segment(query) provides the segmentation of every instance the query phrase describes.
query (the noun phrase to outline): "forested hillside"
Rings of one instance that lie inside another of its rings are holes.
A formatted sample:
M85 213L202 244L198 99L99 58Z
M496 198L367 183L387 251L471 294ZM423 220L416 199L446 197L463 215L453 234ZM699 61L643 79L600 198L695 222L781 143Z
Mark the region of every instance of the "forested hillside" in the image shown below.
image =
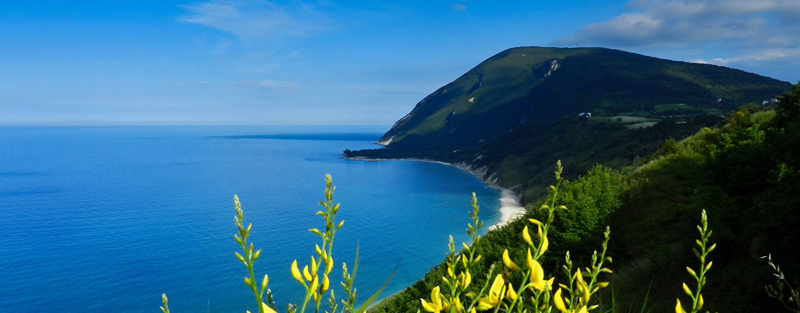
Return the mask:
M583 113L592 117L636 117L642 122L652 122L668 116L728 111L746 103L767 101L786 91L791 84L735 69L711 65L671 61L618 50L599 48L563 48L521 47L509 49L489 58L455 80L432 93L419 102L409 114L402 118L381 138L380 142L395 150L421 149L448 152L476 148L529 125L552 125L565 116L578 116Z
M386 148L343 152L349 158L384 159L411 158L455 163L470 169L485 181L515 190L526 204L541 198L550 178L551 167L559 158L564 164L566 177L575 178L597 164L614 167L641 165L669 138L680 139L720 122L719 115L747 103L774 103L775 97L789 90L789 83L731 68L666 60L617 50L600 48L560 48L522 47L506 50L488 59L463 75L420 101L410 113L399 120L379 141Z
M687 266L696 267L697 260L691 251L698 234L695 226L702 210L708 211L710 229L715 230L710 240L718 245L709 257L713 262L704 291L705 309L714 312L780 312L784 307L776 300L768 297L764 287L776 281L762 256L770 254L794 286L800 283L799 229L800 199L800 85L795 85L790 92L781 96L775 109L766 109L759 105L744 106L726 116L724 122L715 127L703 128L687 138L664 140L657 152L644 158L643 165L613 169L598 165L573 180L564 183L555 202L569 207L557 213L550 241L550 251L543 263L546 273L560 273L564 253L569 252L575 263L584 265L602 241L602 232L607 224L611 226L609 253L614 259L610 287L603 290L601 305L606 309L613 307L618 311L631 311L673 312L676 298L685 296L680 284L694 280L686 271ZM483 256L484 272L472 274L479 287L485 279L486 269L492 264L501 264L501 253L508 248L513 259L524 259L525 244L520 234L528 219L521 219L485 236L476 248ZM445 270L439 265L421 280L376 308L381 312L415 312L420 308L420 298L427 298L433 286L439 285ZM541 218L540 205L531 203L527 217ZM561 138L555 137L551 141L557 144ZM556 282L565 278L556 274Z

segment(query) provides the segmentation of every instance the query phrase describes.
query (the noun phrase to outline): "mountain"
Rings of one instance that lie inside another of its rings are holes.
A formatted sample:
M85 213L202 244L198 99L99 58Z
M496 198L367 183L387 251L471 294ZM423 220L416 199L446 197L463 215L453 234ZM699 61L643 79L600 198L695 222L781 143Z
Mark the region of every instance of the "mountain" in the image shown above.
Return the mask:
M524 126L531 125L552 125L565 116L577 116L582 113L591 113L593 117L623 116L658 117L673 114L727 111L746 103L767 101L789 89L789 83L734 69L711 65L671 61L617 50L601 48L561 48L521 47L506 50L488 59L452 82L440 88L420 101L410 113L396 122L378 143L394 149L455 150L474 148L496 140Z
M513 189L520 195L523 203L531 203L542 197L549 183L552 164L561 159L565 169L564 176L571 180L598 164L614 168L642 165L670 139L679 140L706 127L712 127L722 122L722 114L748 103L774 105L776 97L790 89L791 84L740 70L711 65L672 61L606 48L556 48L524 47L508 49L486 60L454 81L440 88L419 102L409 114L399 120L379 141L385 148L344 152L345 157L371 159L413 158L450 162L470 171L486 182Z
M525 181L549 175L549 183L556 185L549 194L549 207L565 206L554 215L541 208L542 198L529 200L525 217L489 232L471 247L482 257L482 262L468 269L473 278L470 291L484 290L495 273L490 269L508 264L507 259L520 261L531 253L530 239L523 235L534 220L554 222L546 233L549 250L539 260L546 278L551 277L566 290L577 277L561 271L567 267L593 264L601 247L613 272L601 279L610 281L609 288L599 290L591 305L598 305L601 312L619 311L676 312L676 298L688 304L687 290L697 282L702 286L703 312L775 312L794 307L800 282L800 252L797 248L800 241L800 196L800 87L799 83L776 99L774 107L752 104L744 105L723 116L693 112L682 106L654 107L649 118L665 115L649 126L636 125L646 122L624 121L624 116L597 118L569 116L549 125L525 125L470 152L433 153L405 148L361 151L355 155L381 157L403 153L460 160L497 178L497 184L508 187L512 181ZM420 299L427 299L436 286L447 286L452 265L443 261L417 282L373 308L373 312L418 312L422 310ZM556 184L552 172L555 159L568 160L574 164L592 164L591 168ZM532 311L540 308L539 295L520 287L519 299L533 298L534 302L518 301L519 309ZM529 283L527 272L505 269L503 278L511 284ZM696 225L701 214L714 234ZM619 166L632 156L643 156L631 166ZM611 239L607 246L602 242L609 225Z

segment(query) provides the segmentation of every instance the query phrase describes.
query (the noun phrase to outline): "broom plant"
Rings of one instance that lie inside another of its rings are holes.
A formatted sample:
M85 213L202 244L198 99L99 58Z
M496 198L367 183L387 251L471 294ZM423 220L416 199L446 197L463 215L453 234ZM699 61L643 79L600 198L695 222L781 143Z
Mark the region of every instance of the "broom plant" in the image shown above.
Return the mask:
M612 274L611 270L605 265L613 261L607 254L611 228L606 228L600 252L595 251L588 267L581 268L574 265L568 251L565 256L562 271L564 275L556 286L554 276L546 274L540 262L549 247L548 234L559 210L569 210L563 205L559 205L556 201L563 178L561 176L563 169L559 160L555 170L556 184L550 187L548 198L539 209L543 212L544 220L530 219L520 235L527 246L525 262L514 262L506 248L502 257L502 264L490 264L485 282L479 286L473 285L473 273L479 272L479 263L483 258L476 247L481 239L480 232L484 223L479 217L480 208L476 195L472 194L472 209L466 231L470 238L470 244L462 243L463 250L457 251L452 235L449 240L445 274L441 284L431 289L430 299L420 299L422 309L427 312L474 313L479 311L494 312L541 313L545 312L586 313L599 308L599 301L595 299L601 289L610 284L601 280L601 274ZM357 246L352 272L343 262L341 284L345 295L344 299L337 300L331 286L330 276L334 267L333 246L336 233L345 223L335 218L341 204L333 204L334 187L330 175L325 175L325 200L319 202L325 208L315 213L324 219L324 228L313 228L308 230L320 238L320 243L315 245L313 254L301 271L299 262L295 259L290 266L291 277L306 290L301 303L287 305L286 313L305 313L307 309L319 313L323 303L327 303L329 312L362 313L376 300L393 276L393 271L381 288L358 307L356 304L356 289L354 285L359 263L359 251ZM252 224L245 225L243 212L238 197L234 195L235 219L238 233L234 236L242 251L235 253L237 259L246 267L248 275L243 280L253 293L259 313L277 313L267 274L258 283L253 266L261 255L261 250L255 250L254 244L248 241ZM698 282L693 292L685 283L683 289L692 300L692 307L686 311L678 299L675 309L676 313L697 312L704 306L704 300L701 291L706 282L706 275L712 264L706 257L717 246L708 242L711 232L708 228L707 217L704 210L699 228L700 235L695 252L701 263L699 270L686 269ZM168 297L163 293L161 313L169 313ZM534 236L528 225L537 228Z

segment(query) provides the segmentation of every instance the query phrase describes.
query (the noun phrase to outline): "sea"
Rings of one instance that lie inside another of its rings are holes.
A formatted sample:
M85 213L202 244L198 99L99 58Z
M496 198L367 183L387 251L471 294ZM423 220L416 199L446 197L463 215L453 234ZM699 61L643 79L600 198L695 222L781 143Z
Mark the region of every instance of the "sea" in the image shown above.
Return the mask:
M262 252L255 265L256 278L269 274L269 287L281 312L288 303L301 303L304 290L289 274L293 259L302 266L309 263L319 239L307 229L324 227L323 217L315 215L324 199L324 174L331 174L335 185L334 202L342 205L336 219L346 221L334 240L332 287L338 300L346 296L339 284L342 262L352 271L357 248L360 262L355 282L358 304L367 299L395 272L382 294L383 298L406 288L443 260L447 252L448 235L453 235L458 246L469 238L465 231L469 218L471 195L475 191L481 206L480 216L486 227L499 221L500 193L469 174L453 166L419 161L360 161L343 159L342 150L381 148L373 144L389 128L384 126L284 126L240 127L0 127L0 312L159 312L162 292L168 296L171 312L258 312L252 291L242 282L248 271L233 254L240 249L234 238L234 194L240 198L246 222L253 225L249 240Z

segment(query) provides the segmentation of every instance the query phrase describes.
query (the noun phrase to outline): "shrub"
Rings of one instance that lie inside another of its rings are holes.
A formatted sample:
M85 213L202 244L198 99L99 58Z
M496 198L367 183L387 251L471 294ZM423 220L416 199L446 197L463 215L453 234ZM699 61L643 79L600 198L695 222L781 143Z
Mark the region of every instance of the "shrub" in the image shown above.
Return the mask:
M565 254L562 270L563 275L556 286L555 275L547 274L539 261L549 249L549 237L557 212L567 212L567 207L559 203L559 189L563 182L561 165L559 161L556 170L556 185L551 187L548 199L539 209L543 216L541 220L530 218L519 235L525 243L525 262L520 262L516 256L512 257L507 249L503 251L502 260L490 266L483 284L476 284L472 274L480 271L475 269L475 265L485 261L477 246L482 237L478 234L484 223L478 218L479 208L474 192L472 196L471 223L468 223L467 231L471 237L471 244L462 243L463 250L457 252L451 235L441 284L431 288L430 296L419 300L424 311L438 313L444 311L454 313L485 311L502 312L569 312L586 313L599 307L596 297L598 292L610 283L600 281L600 274L613 272L605 266L613 260L606 254L610 237L610 229L606 226L600 252L594 250L589 267L580 268L574 265L569 252ZM346 295L341 301L341 310L330 286L329 276L333 267L333 240L337 230L343 226L343 221L336 221L335 217L340 204L333 205L332 199L335 189L332 185L330 175L326 175L326 200L319 203L326 209L316 213L325 219L325 230L315 229L309 230L321 238L321 245L315 246L316 257L312 255L309 262L301 272L296 259L290 267L292 277L307 290L304 299L297 305L287 305L287 312L305 312L310 303L318 313L323 302L327 302L331 312L361 313L376 299L389 280L361 306L356 307L353 283L358 264L358 251L352 274L344 263L342 267L344 280L341 284ZM235 238L243 253L235 253L236 258L247 267L248 275L243 281L252 290L260 313L277 313L268 285L268 276L264 275L260 283L256 281L252 266L262 253L247 241L253 224L245 226L244 215L237 196L234 200L238 233ZM700 231L701 238L697 242L699 249L694 251L702 263L698 272L686 267L698 284L693 292L685 283L683 289L692 299L691 309L686 312L678 299L675 309L677 313L688 312L698 312L704 303L701 291L706 282L706 274L712 263L707 261L708 254L714 249L715 245L708 246L708 238L712 233L707 227L707 219L704 210ZM163 294L161 312L169 313L168 298ZM533 226L537 229L533 236L528 226ZM601 168L596 168L596 172L608 174Z

